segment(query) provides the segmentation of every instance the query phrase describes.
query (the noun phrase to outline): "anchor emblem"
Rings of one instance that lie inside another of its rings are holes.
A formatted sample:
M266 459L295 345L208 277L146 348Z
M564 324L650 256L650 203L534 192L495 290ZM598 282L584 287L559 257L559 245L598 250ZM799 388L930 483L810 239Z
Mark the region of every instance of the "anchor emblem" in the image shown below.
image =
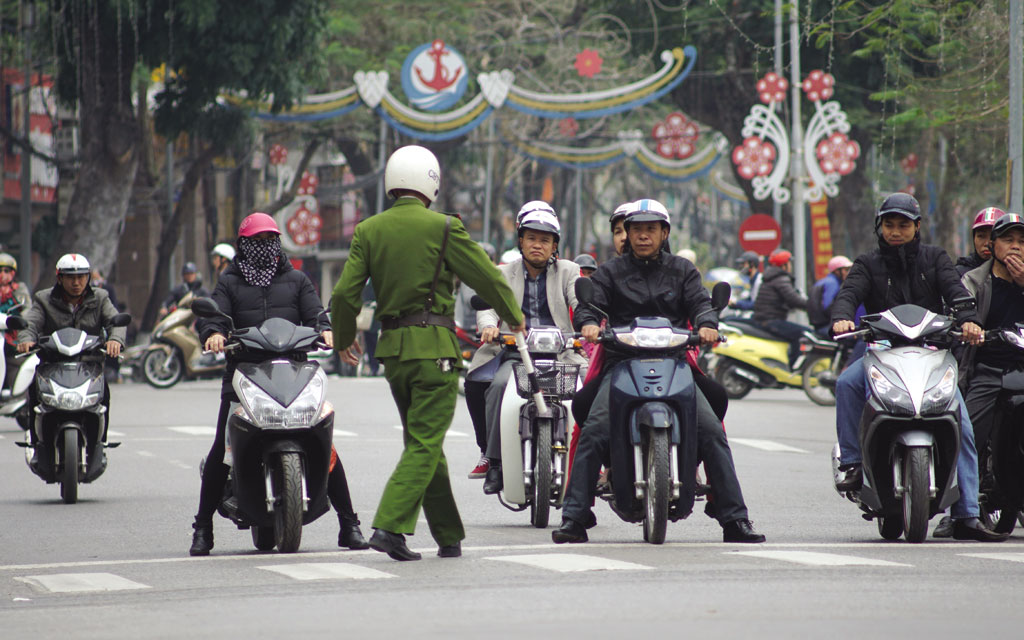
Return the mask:
M414 71L421 82L426 86L439 92L449 87L457 82L463 70L461 66L457 68L455 73L450 79L448 76L448 70L442 62L442 58L450 53L448 49L446 49L443 41L435 38L426 54L434 60L434 76L429 81L425 78L419 67L414 67Z

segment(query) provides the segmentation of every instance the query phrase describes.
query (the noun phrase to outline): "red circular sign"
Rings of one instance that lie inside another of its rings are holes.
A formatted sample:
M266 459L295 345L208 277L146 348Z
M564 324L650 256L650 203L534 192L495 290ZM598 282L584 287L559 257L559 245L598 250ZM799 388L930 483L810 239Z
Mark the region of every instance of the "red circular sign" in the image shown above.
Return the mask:
M781 229L772 216L764 214L754 214L744 219L739 228L739 240L741 247L745 250L753 251L763 256L767 256L781 244Z

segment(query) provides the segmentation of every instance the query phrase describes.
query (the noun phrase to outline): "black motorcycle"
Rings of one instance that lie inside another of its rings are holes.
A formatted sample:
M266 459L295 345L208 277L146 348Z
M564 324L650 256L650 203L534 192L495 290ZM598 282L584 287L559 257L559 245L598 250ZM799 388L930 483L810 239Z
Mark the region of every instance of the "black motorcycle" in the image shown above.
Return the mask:
M684 352L700 344L698 332L677 328L665 317L639 317L626 327L608 328L602 332L601 343L609 352L627 357L602 374L610 377L611 445L610 501L613 511L627 522L643 522L643 539L653 544L664 543L668 521L687 518L692 511L697 490L696 477L698 462L696 387ZM581 277L576 283L577 300L593 307L593 282ZM721 282L715 285L712 295L713 306L719 311L727 304L730 294L730 284Z
M27 462L30 469L48 484L59 483L62 500L69 505L78 501L78 484L92 482L102 475L107 465L105 449L117 447L120 443L107 441L108 425L108 391L104 374L106 337L89 335L78 329L69 327L40 338L36 346L28 353L37 353L40 360L34 380L36 404L32 409L31 422L32 434L26 434L26 441L17 444L27 449ZM121 313L113 317L110 327L124 327L131 323L130 314Z
M285 554L297 551L300 545L303 525L310 523L328 511L327 480L331 465L334 409L326 399L326 375L316 362L307 360L306 353L326 346L316 330L294 324L282 318L270 318L257 327L235 329L231 320L210 298L199 298L193 302L192 310L199 317L224 317L231 323L227 349L237 353L238 362L232 385L242 404L232 410L226 429L226 442L230 448L230 455L225 461L231 468L218 512L242 529L250 529L255 547L260 550L277 549Z

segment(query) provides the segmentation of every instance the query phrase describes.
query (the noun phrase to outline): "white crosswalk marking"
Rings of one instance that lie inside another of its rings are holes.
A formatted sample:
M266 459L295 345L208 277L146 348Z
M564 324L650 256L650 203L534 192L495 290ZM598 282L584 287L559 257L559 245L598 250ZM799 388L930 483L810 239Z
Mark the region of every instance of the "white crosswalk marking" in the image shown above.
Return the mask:
M775 452L809 453L809 451L768 440L757 439L737 438L728 437L728 441L731 443L739 444L766 451Z
M355 437L359 435L355 433L348 431L338 429L334 429L333 434L336 436Z
M966 557L987 559L1013 562L1024 563L1024 553L974 553L970 554L959 554Z
M109 573L71 573L69 574L56 574L16 577L15 580L26 583L40 590L55 593L76 593L148 589L152 587Z
M155 454L151 452L144 450L140 450L136 452L138 456L147 457L155 457Z
M563 573L574 572L597 571L650 570L654 567L594 556L579 554L532 554L526 555L499 556L484 558L488 560L515 563Z
M802 551L768 550L764 551L745 551L727 552L727 554L750 556L814 566L875 566L908 567L912 565L862 557L818 552Z
M461 437L468 437L468 434L459 431L453 430L448 430L446 434L450 436Z
M118 431L112 430L108 430L108 436L119 437L123 437L127 434Z
M189 435L198 436L213 436L216 432L216 428L211 426L175 426L167 428L173 431Z
M398 576L370 568L348 563L300 563L294 564L263 566L257 568L276 573L301 581L351 579L359 580L366 579L380 579L393 578Z

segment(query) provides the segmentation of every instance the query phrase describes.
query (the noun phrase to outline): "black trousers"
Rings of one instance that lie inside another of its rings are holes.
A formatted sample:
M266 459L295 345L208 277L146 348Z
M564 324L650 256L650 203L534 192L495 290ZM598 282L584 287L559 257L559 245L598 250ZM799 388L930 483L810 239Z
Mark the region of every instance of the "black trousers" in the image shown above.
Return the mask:
M965 404L974 428L975 444L980 460L985 454L994 428L995 411L998 397L1002 387L1002 381L1003 371L980 363L975 365L968 382L969 386L965 398ZM981 469L982 476L985 470Z
M464 384L465 395L467 407L473 426L476 441L482 456L486 451L488 441L486 423L486 392L491 382L485 381L466 380Z
M210 523L222 497L229 470L228 466L224 464L226 427L229 415L231 402L237 400L231 396L222 396L217 422L215 438L207 457L202 476L199 506L195 521L202 523ZM357 521L357 516L354 511L343 465L339 456L333 470L329 473L327 492L329 500L336 511L341 522Z
M611 379L604 375L592 407L582 430L563 507L563 517L585 526L595 521L590 506L593 502L596 484L602 463L609 457L611 425L609 404ZM698 458L704 462L710 485L716 519L723 525L748 516L725 432L705 397L698 388L696 395L697 401L697 418Z
M728 396L723 386L719 383L703 373L693 370L694 381L697 387L705 397L720 422L724 420L728 407ZM571 407L574 420L579 425L585 424L592 405L604 376L604 371L578 390L573 399ZM469 395L467 387L467 400Z

